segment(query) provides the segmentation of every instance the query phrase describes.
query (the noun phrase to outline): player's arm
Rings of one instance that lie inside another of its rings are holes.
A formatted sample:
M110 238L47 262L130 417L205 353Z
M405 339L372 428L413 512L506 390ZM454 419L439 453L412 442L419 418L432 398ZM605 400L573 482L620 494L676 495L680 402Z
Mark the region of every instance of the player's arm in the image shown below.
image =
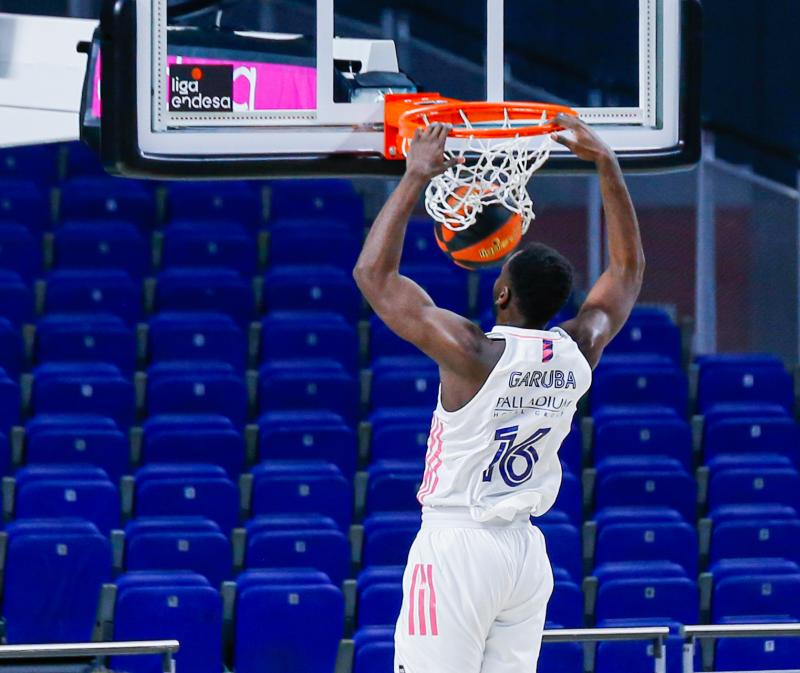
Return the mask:
M556 140L569 148L580 158L595 163L599 176L607 229L609 264L589 293L576 318L564 323L562 328L575 339L592 368L597 365L604 349L626 322L639 296L645 268L645 260L636 213L619 164L613 152L588 125L576 117L560 116L557 122L574 133L574 139L564 136L555 136Z
M372 225L353 273L357 285L375 312L394 333L415 345L444 368L469 375L469 368L481 366L478 357L484 343L489 342L479 329L468 320L454 313L438 308L425 290L412 280L399 272L403 244L409 218L429 180L448 169L456 160L445 161L444 147L450 127L434 123L425 129L418 131L409 149L406 173Z

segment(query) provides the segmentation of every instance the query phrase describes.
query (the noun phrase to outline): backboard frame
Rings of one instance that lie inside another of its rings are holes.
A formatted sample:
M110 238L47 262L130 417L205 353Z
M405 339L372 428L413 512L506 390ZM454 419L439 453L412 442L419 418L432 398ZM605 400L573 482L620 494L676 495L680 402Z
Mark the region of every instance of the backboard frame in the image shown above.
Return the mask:
M105 4L99 32L103 61L102 155L111 172L141 177L230 178L307 175L396 175L404 169L402 163L383 160L383 104L333 103L333 68L317 68L317 110L265 111L223 116L170 113L165 110L167 37L166 0L119 0ZM640 0L640 65L639 108L577 108L584 119L599 126L602 135L616 148L626 169L657 170L690 165L699 157L699 93L700 9L698 0ZM487 0L487 100L502 100L504 72L502 53L503 0ZM334 0L317 0L317 62L333 61L335 42L333 34ZM574 170L585 167L563 151L556 151L546 168ZM664 94L680 90L678 97ZM313 132L313 150L308 145Z

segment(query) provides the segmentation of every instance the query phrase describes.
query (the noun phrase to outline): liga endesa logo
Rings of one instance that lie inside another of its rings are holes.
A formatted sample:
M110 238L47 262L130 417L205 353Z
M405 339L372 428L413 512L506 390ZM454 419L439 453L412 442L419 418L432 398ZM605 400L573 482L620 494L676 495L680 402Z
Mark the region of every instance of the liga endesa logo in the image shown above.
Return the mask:
M169 67L169 111L174 112L233 112L233 65L188 65L174 64Z

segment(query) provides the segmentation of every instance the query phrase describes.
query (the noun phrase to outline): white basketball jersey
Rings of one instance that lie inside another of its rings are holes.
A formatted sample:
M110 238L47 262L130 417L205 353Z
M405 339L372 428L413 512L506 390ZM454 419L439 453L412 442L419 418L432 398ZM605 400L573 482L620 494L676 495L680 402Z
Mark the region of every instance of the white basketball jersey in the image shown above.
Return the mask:
M424 476L417 498L426 512L442 507L468 507L473 520L484 522L494 519L511 520L521 513L540 517L551 508L559 491L562 475L558 450L569 432L578 401L591 386L592 370L573 340L560 328L546 331L497 326L487 335L491 340L505 340L505 350L489 377L475 396L459 411L449 412L442 407L440 392L429 435Z

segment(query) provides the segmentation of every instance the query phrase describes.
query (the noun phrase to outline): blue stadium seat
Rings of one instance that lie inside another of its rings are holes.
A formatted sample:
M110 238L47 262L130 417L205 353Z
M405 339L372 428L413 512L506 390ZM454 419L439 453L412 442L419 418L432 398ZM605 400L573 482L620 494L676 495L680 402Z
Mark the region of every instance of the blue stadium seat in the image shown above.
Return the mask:
M656 354L666 356L679 366L681 361L681 338L680 329L669 319L665 320L640 317L633 315L607 347L605 352L609 354Z
M537 670L546 671L557 671L560 673L582 673L584 669L584 653L582 645L576 642L560 643L543 643L539 655L537 666Z
M242 225L235 222L217 221L208 222L191 220L173 222L167 227L164 236L162 264L164 268L183 267L224 267L236 271L245 277L253 276L257 263L257 248L252 234Z
M370 357L373 362L379 358L409 356L419 356L420 352L418 348L409 342L402 339L391 331L380 318L376 316L372 316L370 320Z
M583 505L582 484L580 479L575 475L567 472L563 472L561 486L556 500L553 506L553 510L565 512L569 518L570 522L575 525L580 525L583 519Z
M720 454L710 459L706 464L712 479L719 474L731 470L744 470L757 471L762 469L795 471L795 467L789 458L782 455L771 453L734 453L732 454Z
M47 289L45 299L45 313L109 313L119 316L129 325L138 321L142 314L141 287L133 281L129 275L122 270L107 269L103 270L59 270L51 272L47 278Z
M764 615L780 617L777 621L800 620L800 606L796 600L800 587L800 574L787 575L756 574L745 576L732 576L715 583L712 601L712 619L717 622L726 617Z
M176 639L181 643L180 651L175 655L175 667L202 673L218 673L222 668L222 600L217 590L207 584L190 584L185 581L171 583L166 581L138 582L134 585L121 584L118 588L114 613L114 640L125 641ZM111 664L116 668L122 666L132 673L161 673L161 657L153 656L114 658Z
M688 473L681 462L673 458L657 455L650 456L644 455L622 455L608 457L596 463L597 477L600 481L609 475L634 471L642 471L649 470L654 473Z
M800 638L794 637L766 638L721 638L716 641L714 662L715 670L725 671L786 670L796 667L800 657ZM784 621L798 622L798 620L777 619L773 616L756 617L748 616L744 618L736 618L722 619L723 623L731 624L742 623L769 623Z
M547 543L548 554L552 565L566 570L569 574L571 581L578 582L582 579L581 536L577 527L570 524L537 524L544 535Z
M60 517L83 518L95 524L100 532L107 535L110 530L119 526L120 514L120 502L118 490L101 468L88 466L32 465L21 469L16 473L15 496L15 513L18 518L56 518Z
M239 522L239 494L237 486L228 477L220 466L192 464L151 464L141 468L136 472L135 511L137 516L203 516L216 522L224 532L228 532Z
M34 307L34 297L31 289L15 272L0 270L0 317L4 318L14 325L19 326L33 321Z
M356 287L350 274L341 269L330 266L309 267L303 266L281 266L270 270L265 276L264 293L264 301L268 311L292 311L296 310L317 311L328 311L340 314L354 324L362 313L362 298Z
M424 461L429 435L430 423L430 410L428 410L427 418L423 416L419 418L402 415L392 419L390 414L405 410L387 409L377 411L373 418L380 416L385 419L373 425L371 439L371 457L373 461L385 460Z
M686 570L679 564L669 561L616 561L604 563L594 568L592 574L600 583L618 579L637 579L649 577L668 578L680 578L687 577Z
M291 180L271 183L270 206L270 222L289 220L295 218L301 219L316 218L331 218L347 225L356 231L363 231L364 223L364 207L362 199L354 190L352 184L342 180Z
M789 457L796 465L800 465L800 426L790 417L768 417L752 416L741 418L728 418L709 425L705 428L703 445L706 461L720 454L739 453L772 453Z
M328 516L335 520L342 530L346 530L350 523L352 515L352 487L335 465L319 461L269 461L256 466L252 471L254 480L253 487L252 510L255 515L297 513Z
M193 311L216 312L227 314L242 326L254 316L254 306L253 291L249 282L232 269L204 267L206 268L174 268L161 272L158 276L156 295L157 311Z
M698 411L705 414L713 405L721 403L745 403L753 405L776 404L784 408L788 413L792 412L794 405L793 380L780 361L772 359L760 359L746 360L721 356L717 359L708 359L701 361L698 383Z
M354 673L378 673L392 670L394 657L394 644L392 639L388 637L382 640L366 642L361 643L356 641L354 660Z
M108 542L89 521L71 525L63 519L45 522L15 522L8 525L8 546L5 563L3 607L7 643L86 642L91 640L101 587L111 577L111 550Z
M32 399L33 410L38 414L90 414L110 417L122 428L127 428L133 423L135 415L135 403L133 386L129 380L121 375L118 369L113 365L102 363L50 363L41 365L35 369Z
M607 641L598 643L596 653L596 673L611 673L649 671L655 668L653 641ZM680 624L674 621L661 618L653 619L607 619L598 623L598 628L624 628L664 626L671 628L666 640L666 673L683 673L683 639L679 632ZM698 646L695 659L695 670L702 670L700 651Z
M47 227L50 221L50 201L46 192L38 185L32 181L24 180L4 179L0 174L0 223L4 226L8 224L22 224L32 232L37 234Z
M439 373L435 366L430 366L427 361L416 358L392 358L393 362L389 365L373 368L371 395L372 409L406 407L428 407L432 409L436 406L439 386Z
M268 568L248 569L239 574L235 581L238 592L252 586L258 586L266 583L277 584L291 584L299 586L316 585L331 585L330 579L324 572L311 568L293 568Z
M150 247L134 224L126 222L104 221L88 221L78 220L64 225L57 230L55 236L55 268L64 269L117 269L127 272L132 278L141 279L151 269Z
M358 600L358 627L371 626L393 626L396 622L400 611L402 600L402 588L403 566L376 566L365 569L359 574L357 582Z
M245 448L243 436L232 423L219 427L197 427L195 414L188 414L184 416L173 417L169 427L160 427L149 420L145 422L142 449L142 458L145 463L201 463L217 465L223 468L231 479L237 479L244 466L245 458ZM221 416L225 420L229 420L227 416Z
M417 265L450 264L449 260L439 248L433 235L433 221L426 218L412 218L408 224L404 244L402 259L408 264Z
M12 380L5 374L4 370L0 369L0 432L7 433L11 427L19 424L21 407L20 398L20 390L18 384Z
M547 607L547 623L558 624L560 628L582 628L584 624L584 597L580 586L572 581L560 581L556 578L553 591Z
M331 359L341 363L349 371L354 373L358 370L359 354L358 336L353 326L348 323L342 315L336 313L297 311L283 311L271 313L262 320L261 341L261 361L319 358Z
M28 180L35 181L44 186L52 184L57 177L57 155L60 147L55 144L43 144L11 147L0 150L0 179Z
M262 198L259 186L245 182L221 181L204 181L200 182L177 182L170 184L168 198L169 220L209 221L210 220L235 221L253 230L261 228L263 220Z
M67 177L107 176L98 153L89 148L86 144L78 141L67 144L66 148L67 150L67 162L66 171Z
M372 462L368 469L368 478L366 508L368 513L383 511L402 511L414 509L420 506L416 496L423 478L423 465L421 461L384 461Z
M611 472L598 480L595 495L595 505L598 510L606 507L631 506L668 507L679 511L686 521L694 521L697 507L696 481L685 472L662 472L658 473L646 470Z
M729 521L762 520L792 520L798 517L798 512L794 507L770 503L766 504L724 505L715 508L708 514L708 518L712 519L716 525Z
M338 415L323 411L284 411L264 413L258 420L259 432L259 457L264 461L287 460L321 460L336 465L346 479L351 480L356 468L357 444L356 433Z
M311 530L339 530L338 524L330 517L317 514L306 514L292 513L261 515L256 516L245 523L245 529L250 536L261 532Z
M403 565L407 562L408 551L420 527L422 515L418 512L388 512L372 514L364 520L363 568L375 565Z
M240 427L245 423L247 415L248 396L244 379L230 364L210 361L167 361L152 366L148 372L147 391L147 402L150 415L167 414L218 414L229 418L235 426Z
M36 337L36 359L40 362L106 362L114 365L126 376L132 376L135 369L137 349L135 332L119 317L113 314L93 313L63 314L54 313L42 317L37 324Z
M229 363L239 371L245 369L247 353L247 340L240 326L228 314L209 312L164 312L156 315L149 322L148 340L150 357L154 363L173 360L209 360Z
M326 410L339 414L349 425L354 425L358 417L360 398L358 381L338 363L330 360L313 360L299 361L285 360L269 362L262 366L259 373L260 380L259 387L260 408L262 412L292 410Z
M699 596L696 582L686 578L633 578L611 580L600 585L597 596L596 617L598 622L609 619L652 618L675 621L682 624L696 624L699 617Z
M342 531L324 528L316 529L295 529L261 530L252 534L248 534L245 564L248 568L313 568L324 572L336 586L340 585L349 573L350 561L350 547L348 539Z
M714 474L710 480L708 505L710 509L729 504L779 504L792 506L800 513L800 474L793 468L761 468L755 467L750 469L725 469Z
M42 257L41 244L29 228L22 224L4 222L0 221L0 268L18 273L21 278L28 284L41 274L42 264Z
M197 517L166 517L139 518L129 523L125 530L126 553L125 562L127 570L190 570L204 576L215 588L230 577L232 569L231 544L215 522Z
M113 220L129 222L142 228L149 227L155 219L155 200L149 189L141 182L131 180L111 179L106 176L75 178L61 184L60 218L64 223L75 220Z
M606 526L619 523L638 523L675 522L684 521L679 511L666 507L630 506L632 507L607 507L596 512L594 518L597 525L598 533Z
M688 472L691 468L693 459L691 430L687 422L674 418L653 418L648 420L628 419L612 420L600 426L595 434L593 449L595 464L610 456L640 455L655 456L665 456L678 459Z
M596 545L595 564L599 566L608 563L624 561L670 561L680 565L688 577L696 577L698 569L698 540L695 528L684 522L660 523L623 523L607 525L599 532Z
M711 562L729 558L749 558L764 557L783 558L800 563L800 546L797 542L800 538L800 520L768 520L727 521L713 527L711 542Z
M361 248L361 237L357 234L349 223L342 223L334 219L315 217L309 219L271 220L269 262L271 267L298 265L334 265L348 272L353 268ZM308 245L313 238L314 244Z
M8 376L16 379L23 368L23 360L24 356L22 336L19 330L8 320L4 318L0 318L0 367Z
M329 585L262 584L247 587L239 591L237 598L234 664L237 673L262 673L269 668L276 671L333 671L344 624L344 601L342 593L337 587ZM315 624L313 629L308 628L309 624Z
M679 415L684 415L688 407L688 384L685 374L676 368L625 366L602 367L596 372L591 394L591 406L593 411L605 406L646 404L661 405L674 409Z
M409 265L401 268L401 273L409 277L420 285L426 290L438 307L456 312L460 315L466 315L468 311L468 295L467 288L468 274L453 266L449 267L443 267L439 265Z
M729 577L736 577L756 575L800 575L800 566L796 562L781 558L735 558L733 559L724 559L716 562L710 567L709 571L713 576L715 582L719 582Z

